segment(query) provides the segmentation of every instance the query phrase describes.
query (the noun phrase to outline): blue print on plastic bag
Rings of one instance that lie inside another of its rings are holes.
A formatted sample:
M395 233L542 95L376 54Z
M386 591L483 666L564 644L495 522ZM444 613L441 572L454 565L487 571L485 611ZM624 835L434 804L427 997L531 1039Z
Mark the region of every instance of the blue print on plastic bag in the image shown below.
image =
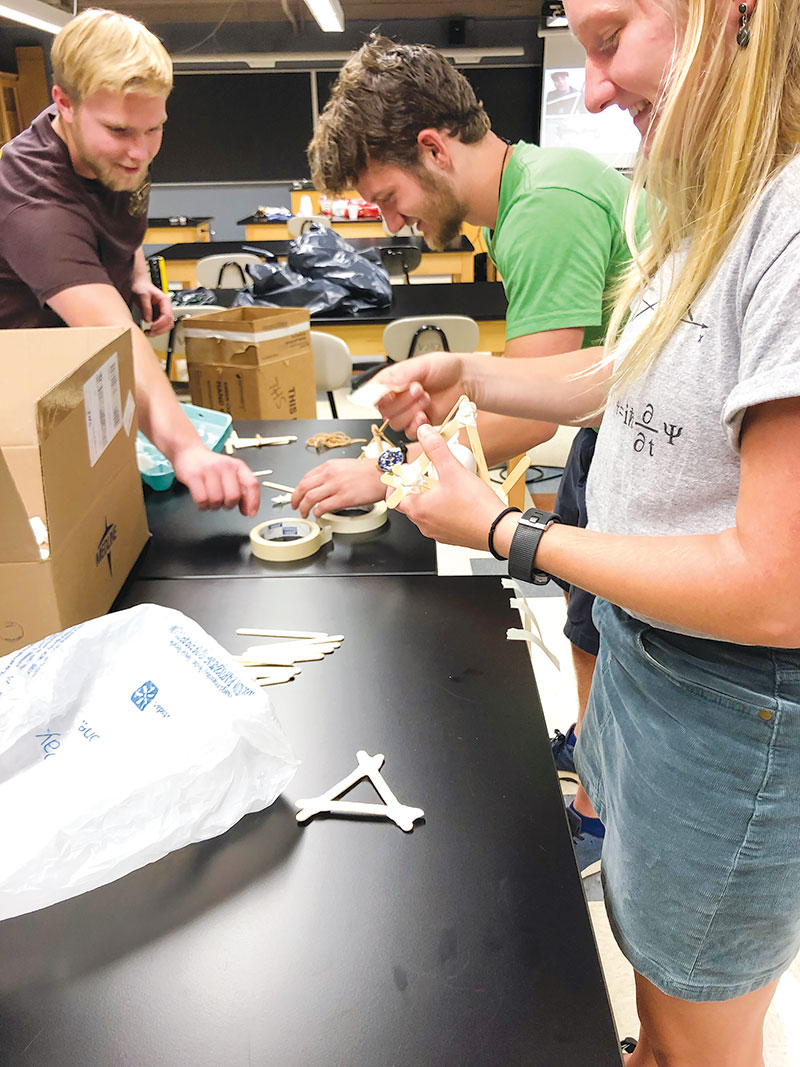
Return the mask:
M148 705L155 697L159 691L157 686L151 681L147 681L135 690L130 699L140 710L145 710Z

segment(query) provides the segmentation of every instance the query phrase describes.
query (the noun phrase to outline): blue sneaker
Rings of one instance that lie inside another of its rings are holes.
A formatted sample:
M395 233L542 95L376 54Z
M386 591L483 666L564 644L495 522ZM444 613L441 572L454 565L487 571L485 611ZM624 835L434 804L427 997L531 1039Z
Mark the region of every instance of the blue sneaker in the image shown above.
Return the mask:
M582 880L600 871L603 842L603 837L596 836L583 830L580 815L570 806L572 802L572 797L564 797L565 805L573 841L573 847L577 864Z
M574 750L577 739L574 730L574 722L565 734L556 728L555 735L550 740L551 749L554 761L559 777L570 779L577 781L578 777L574 763Z

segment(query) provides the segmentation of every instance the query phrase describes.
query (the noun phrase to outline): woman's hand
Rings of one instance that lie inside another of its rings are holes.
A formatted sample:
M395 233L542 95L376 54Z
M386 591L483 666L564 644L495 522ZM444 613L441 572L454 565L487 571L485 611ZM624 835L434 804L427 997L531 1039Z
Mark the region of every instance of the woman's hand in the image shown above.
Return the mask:
M377 405L384 419L389 419L392 429L404 431L413 440L420 425L431 423L438 424L444 420L465 390L463 378L463 355L456 353L438 353L433 355L415 357L385 370L375 376L374 383L391 391L381 398Z
M424 452L430 458L438 476L438 483L434 488L424 492L407 494L396 508L407 515L419 528L423 534L443 543L454 544L480 550L488 550L488 532L493 521L504 507L504 503L491 488L463 466L453 454L444 439L429 426L421 425L418 437Z

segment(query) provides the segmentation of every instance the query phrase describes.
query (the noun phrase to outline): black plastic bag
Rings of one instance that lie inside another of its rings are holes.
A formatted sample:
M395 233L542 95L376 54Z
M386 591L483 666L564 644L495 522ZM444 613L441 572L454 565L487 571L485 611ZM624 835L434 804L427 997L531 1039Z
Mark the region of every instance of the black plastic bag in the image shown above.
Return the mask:
M266 301L275 306L307 308L311 316L336 311L341 307L348 294L345 288L322 279L309 278L296 273L284 265L272 262L263 264L248 264L247 270L253 280L252 290L242 290L236 300L235 306ZM252 295L252 300L246 298L248 294Z
M204 287L197 287L199 288L181 290L175 293L172 297L173 307L199 306L210 304L218 304L214 291Z
M354 311L390 305L392 297L391 286L388 273L381 263L380 254L376 247L359 253L343 238L331 228L315 226L291 242L288 257L288 268L304 276L319 279L342 286L349 295L343 310Z

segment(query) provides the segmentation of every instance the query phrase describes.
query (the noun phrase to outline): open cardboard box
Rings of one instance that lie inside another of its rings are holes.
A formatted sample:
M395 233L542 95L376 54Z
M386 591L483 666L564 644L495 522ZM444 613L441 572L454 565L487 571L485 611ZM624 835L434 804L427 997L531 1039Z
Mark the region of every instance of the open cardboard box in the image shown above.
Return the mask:
M149 536L135 451L136 423L130 330L114 327L0 331L0 373L5 387L0 392L0 657L52 633L104 613L110 607ZM39 543L30 522L36 518L46 531L46 543Z
M243 306L226 310L194 315L184 326L190 393L193 404L228 413L236 419L310 419L316 417L316 392L313 351L311 347L309 311L302 309Z

